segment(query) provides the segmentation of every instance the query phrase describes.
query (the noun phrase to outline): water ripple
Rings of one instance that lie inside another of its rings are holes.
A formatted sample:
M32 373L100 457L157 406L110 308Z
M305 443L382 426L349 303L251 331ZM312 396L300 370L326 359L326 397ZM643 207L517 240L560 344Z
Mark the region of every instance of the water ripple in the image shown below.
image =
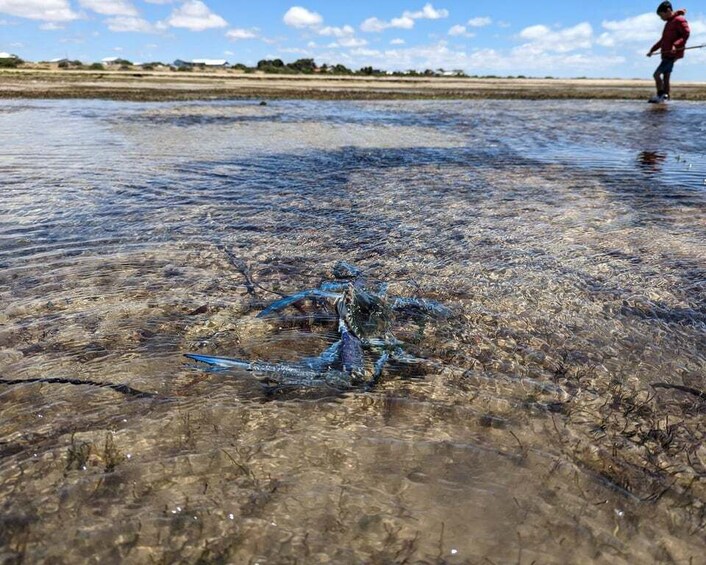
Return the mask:
M509 101L328 103L291 101L134 104L93 101L8 101L0 110L0 177L0 379L58 378L122 384L158 395L152 400L123 398L115 389L44 382L0 387L0 481L3 535L11 560L40 560L225 561L326 559L341 562L440 561L592 561L599 555L644 562L664 560L667 545L681 561L704 552L697 512L705 500L697 487L704 460L700 399L687 391L702 390L706 360L706 105L678 102L662 113L635 102L579 101ZM399 317L390 327L409 353L427 361L408 367L391 364L372 393L263 389L248 371L208 372L182 359L189 350L279 363L317 355L337 339L334 309L322 301L307 301L270 320L255 317L270 301L329 280L331 266L341 258L359 265L372 285L388 282L390 295L438 299L454 312L443 323Z

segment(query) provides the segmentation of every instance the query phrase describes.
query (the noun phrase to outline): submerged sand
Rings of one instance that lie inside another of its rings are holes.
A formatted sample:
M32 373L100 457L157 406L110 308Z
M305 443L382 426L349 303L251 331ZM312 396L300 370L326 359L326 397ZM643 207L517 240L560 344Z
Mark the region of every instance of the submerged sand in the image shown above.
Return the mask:
M0 113L4 191L0 208L0 376L27 384L0 386L0 563L295 563L564 564L701 563L706 552L706 398L703 393L706 362L706 226L704 145L697 131L706 123L704 104L686 104L668 116L643 103L526 101L321 103L317 102L132 104L85 101L5 102ZM372 290L387 282L389 295L436 300L454 311L448 319L393 317L391 332L420 363L388 366L374 390L272 389L245 371L212 372L185 361L187 351L287 363L318 355L338 338L331 304L310 301L270 319L256 317L272 301L331 279L331 267L342 258L361 267ZM138 399L109 388L32 380L48 377L128 385L158 396Z
M230 71L202 72L88 71L56 70L0 70L0 98L95 98L142 101L255 98L348 99L475 99L479 98L528 99L643 99L652 93L654 83L650 80L583 79L400 77L320 76L246 74ZM672 87L675 100L706 100L706 82L675 82Z

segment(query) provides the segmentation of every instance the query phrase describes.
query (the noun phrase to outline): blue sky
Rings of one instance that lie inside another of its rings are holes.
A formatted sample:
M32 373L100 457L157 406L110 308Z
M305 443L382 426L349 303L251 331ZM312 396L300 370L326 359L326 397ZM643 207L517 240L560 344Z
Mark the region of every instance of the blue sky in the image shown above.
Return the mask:
M469 0L385 0L237 1L215 0L0 0L0 50L34 61L65 57L90 62L116 56L139 62L208 58L253 64L263 58L280 58L287 62L302 58L314 58L317 63L341 63L355 69L369 65L387 70L462 69L470 74L523 75L531 76L648 78L659 61L645 57L647 50L659 38L663 24L655 13L657 0L592 0L583 2L508 0L481 2ZM691 50L675 70L674 79L706 81L706 48ZM690 45L706 43L706 2L685 3L692 30Z

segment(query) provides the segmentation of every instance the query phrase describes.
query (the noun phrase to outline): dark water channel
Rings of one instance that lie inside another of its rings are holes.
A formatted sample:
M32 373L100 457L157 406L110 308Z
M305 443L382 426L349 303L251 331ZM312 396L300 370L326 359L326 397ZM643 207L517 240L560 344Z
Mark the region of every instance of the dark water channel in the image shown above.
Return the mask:
M706 382L706 104L675 103L664 111L638 102L528 101L330 103L322 102L135 104L89 101L9 101L0 108L0 377L27 383L0 386L0 561L11 563L325 563L698 563L706 553ZM361 267L371 282L388 282L390 295L438 300L454 311L447 320L394 319L393 332L423 364L387 367L374 390L266 389L246 371L211 372L182 358L186 351L289 363L321 352L337 339L334 323L311 314L324 305L312 303L268 320L255 317L262 308L282 295L317 286L342 259ZM48 377L128 385L156 396L140 399L99 387L34 381Z

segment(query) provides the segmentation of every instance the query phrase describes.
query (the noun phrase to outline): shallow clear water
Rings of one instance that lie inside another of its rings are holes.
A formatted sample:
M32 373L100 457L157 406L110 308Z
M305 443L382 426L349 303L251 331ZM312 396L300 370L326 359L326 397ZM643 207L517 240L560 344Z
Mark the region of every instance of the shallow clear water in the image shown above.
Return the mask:
M0 107L0 375L6 379L67 378L128 385L158 396L136 399L105 388L52 383L0 385L0 558L10 561L243 562L377 562L522 563L698 561L706 549L706 454L704 430L706 339L706 104L675 103L666 109L635 102L547 101L411 102L239 102L136 104L89 101L10 101ZM320 353L337 338L331 316L313 316L326 305L312 304L269 321L254 316L273 299L320 284L340 258L362 267L371 285L388 281L390 295L435 299L454 310L449 320L395 319L391 327L408 352L427 361L411 367L389 366L373 391L271 390L243 371L210 372L183 359L186 351L290 363ZM690 391L651 387L655 382L688 387Z

